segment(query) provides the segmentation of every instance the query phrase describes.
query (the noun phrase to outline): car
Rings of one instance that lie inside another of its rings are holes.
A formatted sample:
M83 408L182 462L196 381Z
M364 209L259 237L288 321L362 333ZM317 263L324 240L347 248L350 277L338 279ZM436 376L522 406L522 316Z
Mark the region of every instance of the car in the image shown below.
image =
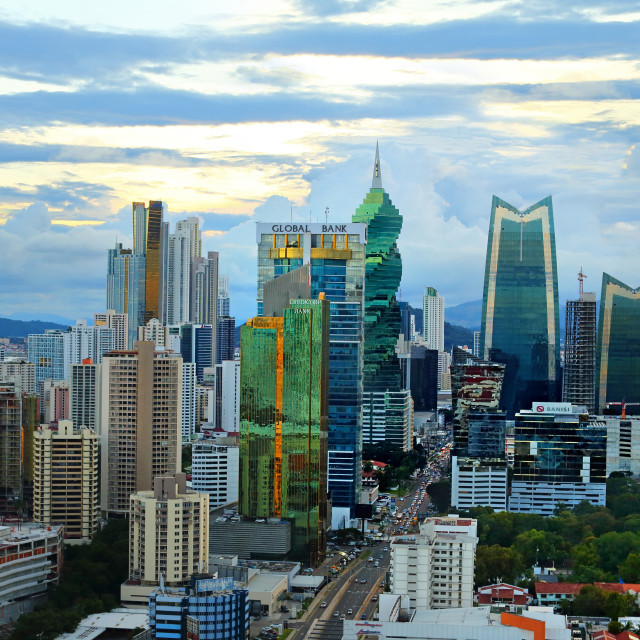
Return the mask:
M375 602L376 601L378 600L378 596L376 595L375 595L370 599Z
M383 549L383 551L387 552L388 550L389 552L389 548L385 546Z
M360 584L366 584L367 581L364 579L363 578L360 582L362 583Z
M280 608L280 611L284 613L288 613L289 612L289 608L288 608L284 605L283 604Z
M367 618L366 614L362 614L360 618L362 620L366 620Z
M384 582L381 582L379 585L380 588L384 588L385 584Z
M356 583L360 582L359 581L359 580L356 576L354 579L355 584Z
M343 614L340 618L340 621L343 622L347 619L345 617Z
M347 615L351 615L353 614L353 610L352 609L348 609L347 611Z
M321 602L320 607L322 608L326 608L327 606L327 605L326 601L322 601L324 602Z

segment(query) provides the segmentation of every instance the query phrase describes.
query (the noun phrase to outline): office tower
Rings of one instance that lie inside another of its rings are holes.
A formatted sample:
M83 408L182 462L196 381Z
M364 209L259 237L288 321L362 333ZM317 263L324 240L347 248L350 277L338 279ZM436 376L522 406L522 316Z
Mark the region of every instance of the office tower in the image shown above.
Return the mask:
M396 296L402 273L402 263L397 241L402 225L402 217L382 187L378 146L376 152L371 189L353 216L353 222L367 223L366 268L364 299L363 429L363 442L373 443L384 441L407 450L411 447L411 406L410 391L402 388L401 371L395 349L401 329L401 315Z
M454 514L437 518L427 518L420 526L420 534L414 539L395 538L391 544L391 594L402 595L409 597L409 610L472 607L474 591L475 550L478 543L476 520L460 518Z
M566 312L562 402L585 406L592 415L595 411L596 344L597 340L596 323L597 316L596 309L596 293L583 293L583 283L584 275L581 270L578 277L580 284L580 294L578 300L566 300Z
M483 359L506 364L502 404L511 419L518 410L530 407L532 402L557 400L560 374L559 352L559 312L554 223L551 197L547 197L523 212L493 196L486 260L481 329L480 355Z
M212 509L227 505L238 501L239 455L238 441L236 437L211 438L203 435L192 443L192 465L191 469L193 490L209 494L209 504Z
M238 432L240 421L240 360L227 360L215 366L215 404L213 420L216 426L227 432Z
M70 420L61 420L58 424L58 428L55 432L47 425L41 425L34 437L34 480L33 493L34 521L46 525L64 523L65 538L90 540L98 527L100 515L98 485L98 437L93 430L83 426L75 426Z
M629 418L622 418L618 416L602 416L598 418L605 423L607 434L607 449L606 472L607 478L611 473L619 471L629 472L635 477L640 476L640 418L636 416Z
M427 349L425 345L404 341L398 351L403 373L403 387L410 390L415 412L435 411L437 407L438 365L438 351Z
M327 444L328 396L329 305L325 299L312 300L291 300L282 318L252 318L241 330L240 470L239 511L243 517L291 521L292 527L292 558L315 566L323 559L326 545L327 511Z
M20 394L16 392L16 387L11 383L1 383L0 388L0 514L18 513L22 494L22 410Z
M144 254L135 253L128 249L123 249L122 243L116 243L115 248L108 250L107 291L106 301L107 309L112 310L116 316L126 315L128 335L126 348L130 347L137 338L137 328L145 323L145 298L146 266ZM108 310L106 317L100 317L100 323L104 319L108 327L112 316ZM121 337L121 329L116 333Z
M170 327L162 325L158 319L153 318L143 326L138 327L138 341L150 341L154 343L157 349L170 349L169 343ZM175 327L179 330L179 327Z
M509 511L552 515L555 508L560 503L572 508L585 499L595 506L604 506L606 497L606 427L602 421L590 419L584 408L564 403L533 403L532 409L519 411L515 418L515 451L514 470L509 507Z
M181 458L182 358L166 352L155 352L153 342L135 342L133 350L105 354L102 367L101 407L102 411L101 458L101 504L104 511L113 514L126 514L129 509L129 496L137 491L151 490L153 478L173 473L180 469Z
M14 382L18 393L34 394L36 386L35 383L35 364L19 357L14 359L6 359L0 363L0 382Z
M130 495L129 522L129 580L121 586L122 602L129 602L137 590L128 589L130 581L140 587L153 587L163 583L168 586L179 586L188 584L192 575L199 573L208 566L209 508L209 497L207 493L199 493L187 489L185 473L175 473L170 476L162 474L154 479L149 490L138 489ZM158 553L162 549L167 553Z
M183 324L179 326L180 344L179 352L182 356L184 362L196 363L196 374L198 382L203 381L204 369L213 367L215 363L215 327L209 324L198 325L190 324Z
M87 326L86 320L78 320L75 326L69 328L64 334L63 338L64 360L64 379L69 380L71 364L81 363L83 360L90 359L98 365L102 362L102 354L115 349L115 329L102 325Z
M229 275L220 275L218 279L218 299L217 316L230 316L230 300Z
M28 360L35 365L35 380L36 384L47 378L58 380L64 379L64 333L58 330L45 330L45 334L30 334L28 337Z
M333 527L340 527L354 516L355 504L360 503L362 456L363 298L365 269L366 225L352 223L310 224L269 223L257 225L258 259L258 314L267 317L281 316L290 299L315 298L323 292L330 305L329 383L329 488L332 498Z
M235 348L235 318L227 316L218 316L216 328L217 333L216 344L216 364L219 364L225 360L233 360Z
M145 207L144 203L134 202L132 206L133 212L133 226L134 234L133 253L144 258L144 285L141 290L144 295L144 312L142 320L136 324L135 329L153 318L163 320L161 302L163 285L161 275L162 270L161 249L161 240L163 224L163 207L161 201L150 201L149 206ZM130 323L133 315L129 314ZM108 301L107 306L111 308Z
M45 397L44 418L45 422L54 423L63 420L68 420L70 413L70 405L69 382L66 380L48 380L44 381L45 391Z
M207 257L195 257L193 263L193 270L192 285L193 289L192 296L192 302L193 306L191 316L193 322L198 323L215 325L217 316L218 284L218 270L219 256L218 252L211 251L207 253Z
M126 312L120 313L116 313L114 309L107 309L106 313L94 313L94 326L103 326L115 330L113 350L126 350L128 347L128 316Z
M249 636L249 590L234 588L234 578L208 579L204 576L193 577L190 587L183 588L158 588L149 595L149 626L154 638L182 638L204 640L246 640Z
M439 295L438 291L432 287L425 287L423 298L423 332L424 338L427 348L436 350L440 352L444 352L444 329L445 299Z
M473 334L473 353L474 357L479 358L480 358L480 340L481 332L479 331L474 331Z
M640 402L640 338L638 330L640 323L640 288L632 289L627 285L603 272L598 330L597 363L598 367L597 390L597 408L599 413L603 412L607 402Z
M196 391L197 386L196 367L196 363L186 362L183 361L182 368L183 368L182 401L182 428L181 430L183 442L190 442L195 433L198 422L197 400Z
M404 301L398 301L398 306L400 310L401 321L400 330L400 334L404 336L404 341L411 341L411 324L413 316L412 317L410 306L408 302Z
M98 434L102 434L101 423L101 411L100 407L101 393L101 365L93 364L92 360L87 360L82 363L71 365L69 393L70 419L73 424L88 427Z

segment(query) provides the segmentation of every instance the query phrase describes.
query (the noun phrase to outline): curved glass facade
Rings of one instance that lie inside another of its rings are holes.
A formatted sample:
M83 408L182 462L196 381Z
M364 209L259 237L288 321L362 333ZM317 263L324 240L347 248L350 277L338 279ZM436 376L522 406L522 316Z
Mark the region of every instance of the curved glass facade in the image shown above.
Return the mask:
M511 418L520 409L527 408L535 401L554 401L558 396L558 383L560 376L559 343L559 311L555 239L551 196L547 197L523 212L494 196L489 231L484 286L480 354L485 359L505 364L506 368L501 404Z
M603 272L598 331L597 364L598 368L597 387L597 404L599 411L603 411L607 402L640 402L640 334L637 329L640 324L640 288L633 289L627 285Z

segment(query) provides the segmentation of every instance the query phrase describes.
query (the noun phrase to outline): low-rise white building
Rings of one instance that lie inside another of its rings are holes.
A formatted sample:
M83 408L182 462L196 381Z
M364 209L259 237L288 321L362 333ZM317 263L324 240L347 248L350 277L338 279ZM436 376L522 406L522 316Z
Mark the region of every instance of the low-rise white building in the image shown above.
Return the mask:
M0 526L0 609L13 602L45 594L50 584L58 584L62 565L64 530L62 525L44 527L23 523L15 526Z
M239 454L238 439L234 437L221 437L219 438L201 438L193 442L192 449L192 487L195 492L209 493L209 503L211 510L238 501L239 465Z
M473 458L464 458L452 456L452 490L451 505L457 509L464 510L479 506L489 506L498 511L503 511L507 509L507 466L505 460L489 460Z
M405 536L393 539L391 549L391 592L397 596L408 595L410 609L435 609L473 606L473 583L475 563L475 551L478 541L476 520L451 515L437 518L428 518L421 524L419 535L414 537Z

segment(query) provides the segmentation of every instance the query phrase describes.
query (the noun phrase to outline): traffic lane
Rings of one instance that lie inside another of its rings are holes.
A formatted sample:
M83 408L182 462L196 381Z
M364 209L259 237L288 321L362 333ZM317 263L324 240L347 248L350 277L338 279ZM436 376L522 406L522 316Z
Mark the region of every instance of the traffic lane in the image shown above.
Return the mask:
M388 570L388 564L377 567L371 566L363 569L357 578L358 582L353 579L335 607L334 612L339 611L337 618L343 615L350 619L360 617L359 613L365 603L370 595L378 595L380 591L379 583L382 583ZM351 614L347 613L349 609L353 610Z

